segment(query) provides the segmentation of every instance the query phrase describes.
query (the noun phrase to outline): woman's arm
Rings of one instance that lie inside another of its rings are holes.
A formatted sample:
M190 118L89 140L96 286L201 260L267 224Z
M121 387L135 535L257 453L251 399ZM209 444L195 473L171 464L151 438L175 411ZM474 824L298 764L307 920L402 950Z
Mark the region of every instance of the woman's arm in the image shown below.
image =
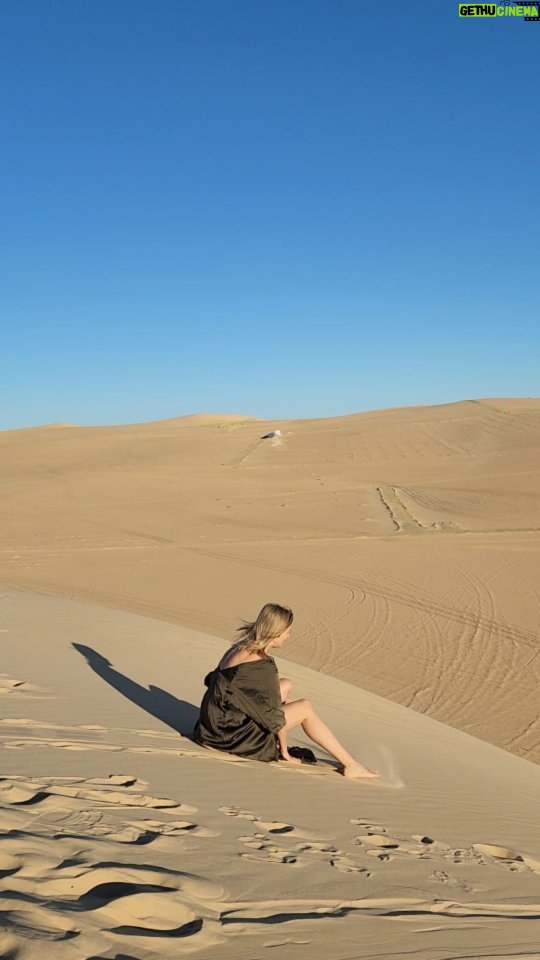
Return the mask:
M288 751L287 740L287 726L285 726L277 733L278 745L279 743L280 754L282 759L295 764L300 764L302 761L290 755Z
M289 759L287 740L287 727L285 726L280 730L278 731L277 736L281 757L284 759Z

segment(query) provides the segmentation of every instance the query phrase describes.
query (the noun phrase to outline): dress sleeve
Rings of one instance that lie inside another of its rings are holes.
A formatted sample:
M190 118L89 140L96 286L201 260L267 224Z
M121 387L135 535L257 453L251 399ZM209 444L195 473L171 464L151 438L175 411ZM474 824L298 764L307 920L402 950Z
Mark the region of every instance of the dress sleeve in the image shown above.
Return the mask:
M234 697L239 708L269 732L276 734L285 726L285 715L282 707L278 677L276 668L273 663L268 663L265 670L257 677L250 676L237 677L235 682Z

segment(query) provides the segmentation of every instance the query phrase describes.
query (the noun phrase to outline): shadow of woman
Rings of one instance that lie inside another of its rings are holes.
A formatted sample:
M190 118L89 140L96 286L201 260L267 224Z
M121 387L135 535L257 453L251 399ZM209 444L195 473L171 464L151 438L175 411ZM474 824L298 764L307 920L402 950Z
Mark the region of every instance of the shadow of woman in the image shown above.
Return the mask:
M186 738L192 739L192 731L199 714L199 708L188 702L179 699L158 687L151 685L147 688L137 683L115 669L106 658L88 646L76 643L71 643L75 650L85 657L88 664L96 674L129 700Z

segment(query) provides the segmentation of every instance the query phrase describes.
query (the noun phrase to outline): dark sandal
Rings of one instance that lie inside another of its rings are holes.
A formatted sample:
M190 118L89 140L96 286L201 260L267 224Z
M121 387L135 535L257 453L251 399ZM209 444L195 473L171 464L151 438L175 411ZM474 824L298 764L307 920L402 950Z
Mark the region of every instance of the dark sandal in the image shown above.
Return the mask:
M300 759L302 763L311 764L317 764L317 758L311 749L299 746L293 746L288 749L289 755L296 759Z

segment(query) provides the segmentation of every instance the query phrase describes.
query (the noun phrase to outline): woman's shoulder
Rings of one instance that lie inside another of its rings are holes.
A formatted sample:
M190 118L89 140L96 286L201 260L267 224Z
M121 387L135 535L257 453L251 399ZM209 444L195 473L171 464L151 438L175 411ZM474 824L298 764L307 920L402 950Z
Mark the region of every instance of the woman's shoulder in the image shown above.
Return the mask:
M221 670L234 667L246 662L250 662L254 659L252 654L247 653L244 649L239 648L233 645L225 652L218 664L218 669Z
M246 654L245 651L236 651L233 648L224 655L219 664L218 669L221 671L243 667L253 667L263 665L271 664L275 666L274 661L271 657L262 657L252 654Z

